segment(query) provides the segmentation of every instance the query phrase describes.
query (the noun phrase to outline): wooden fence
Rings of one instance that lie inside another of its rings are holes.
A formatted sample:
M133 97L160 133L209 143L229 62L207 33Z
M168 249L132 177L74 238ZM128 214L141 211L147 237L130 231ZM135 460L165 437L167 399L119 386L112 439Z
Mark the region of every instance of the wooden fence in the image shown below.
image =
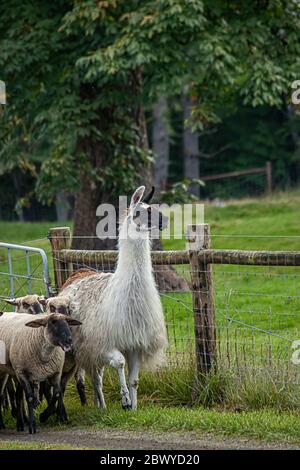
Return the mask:
M189 265L193 312L197 369L201 373L208 373L216 363L217 349L215 307L212 265L217 264L253 266L300 266L300 251L256 251L211 249L210 225L206 224L201 225L192 225L188 227L187 238L189 245L189 250L167 251L151 251L153 265ZM115 265L117 257L117 251L84 251L71 249L71 233L69 227L50 229L49 235L52 251L56 289L59 290L73 270L73 265L93 266L98 265Z
M229 172L212 175L204 176L200 178L205 182L208 181L214 181L226 179L228 178L244 176L256 174L265 174L265 191L268 195L272 193L272 164L269 160L264 167L257 167L248 169Z

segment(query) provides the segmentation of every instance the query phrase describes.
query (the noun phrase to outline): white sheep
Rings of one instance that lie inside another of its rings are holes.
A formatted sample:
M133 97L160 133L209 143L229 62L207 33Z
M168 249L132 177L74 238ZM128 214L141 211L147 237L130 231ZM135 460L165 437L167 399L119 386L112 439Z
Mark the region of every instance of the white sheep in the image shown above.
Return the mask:
M25 296L9 299L4 299L6 303L15 306L15 313L28 313L34 315L38 314L43 312L43 306L45 302L45 297L40 295L34 294L30 294ZM0 375L0 390L3 384L3 380L7 380L6 384L6 388L10 403L12 416L16 418L16 406L15 391L13 382L11 378L7 379L5 374Z
M4 299L6 303L15 306L15 313L21 313L38 314L43 312L43 305L45 301L45 297L35 294L30 294L25 296L11 299Z
M33 321L31 314L3 313L0 318L0 339L6 345L6 362L0 366L0 372L15 376L18 380L17 395L17 430L24 430L24 422L22 414L22 397L24 389L27 402L29 415L29 433L36 432L36 427L34 415L34 409L37 404L35 392L35 384L48 380L53 387L53 395L47 409L39 416L42 422L56 411L56 402L58 414L61 420L65 420L66 416L60 384L65 357L65 353L72 348L72 339L69 325L77 326L82 323L62 314L37 315ZM2 389L0 395L0 426L4 427L1 411Z
M85 391L85 374L83 370L77 368L74 356L71 352L66 354L65 362L62 375L62 380L61 385L63 393L70 378L75 374L75 380L77 389L82 405L86 404L87 402ZM46 313L58 313L71 316L73 311L75 307L71 299L67 296L62 295L58 297L52 297L45 299L43 303L46 311ZM41 384L41 388L42 392L40 398L44 394L48 402L50 398L50 390L48 384Z
M155 190L141 203L145 188L141 186L133 194L129 208L121 227L119 237L119 250L116 270L113 274L109 273L95 274L77 280L63 289L59 295L66 295L74 300L75 308L72 316L84 323L74 336L74 350L77 364L88 372L91 377L100 407L106 407L102 389L102 377L104 364L110 365L118 371L121 387L122 407L136 409L137 405L137 394L139 367L153 367L162 363L164 349L167 343L167 337L161 301L155 283L152 270L149 233L154 228L164 229L168 220L153 206L147 205ZM129 378L129 390L128 390L125 377L125 356L128 362Z

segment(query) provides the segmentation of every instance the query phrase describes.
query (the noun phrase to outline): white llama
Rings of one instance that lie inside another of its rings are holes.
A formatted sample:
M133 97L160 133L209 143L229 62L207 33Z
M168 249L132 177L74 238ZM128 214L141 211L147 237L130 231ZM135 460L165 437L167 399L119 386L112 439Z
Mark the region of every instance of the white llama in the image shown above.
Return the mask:
M103 367L108 364L118 371L121 388L122 404L124 408L137 409L137 391L139 371L141 367L152 368L161 364L163 357L163 352L167 342L166 330L161 302L152 272L150 232L153 228L161 230L167 226L168 219L159 212L156 207L148 205L154 191L142 202L145 187L141 186L133 194L128 211L120 228L118 261L115 273L102 273L76 280L61 291L60 295L67 295L74 300L75 309L71 316L82 322L82 328L74 333L74 352L77 365L86 370L91 377L96 395L98 406L105 407L102 385ZM129 391L126 384L125 371L125 357L128 364L129 378Z

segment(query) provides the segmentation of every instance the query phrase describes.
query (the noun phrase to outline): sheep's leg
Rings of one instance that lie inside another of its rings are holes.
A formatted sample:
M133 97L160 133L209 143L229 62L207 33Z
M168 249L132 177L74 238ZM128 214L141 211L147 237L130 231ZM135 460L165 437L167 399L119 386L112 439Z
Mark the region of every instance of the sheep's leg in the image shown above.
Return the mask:
M47 404L49 404L51 400L52 395L51 390L51 385L47 382L49 381L44 381L39 384L39 399L40 403L42 402L44 397L46 398Z
M84 405L87 403L86 395L85 390L85 372L83 369L79 368L78 367L75 373L75 378L77 390L80 398L81 404Z
M33 384L34 399L34 403L33 405L35 409L40 403L39 398L39 382L34 381Z
M11 408L11 413L14 419L15 418L16 418L17 411L16 408L16 400L14 384L12 378L10 377L7 383L7 386L6 386L10 404Z
M25 392L26 399L28 408L29 429L29 433L31 434L36 433L36 425L34 413L35 401L35 399L34 384L30 382L26 375L23 373L19 375L18 374L18 379L23 388Z
M17 415L17 419L16 417L17 425L17 431L19 432L23 432L24 430L24 425L23 406L24 403L23 398L23 390L22 386L18 383L16 389L16 397Z
M105 362L117 370L119 378L121 389L120 393L121 395L121 399L122 405L124 409L131 409L131 402L128 388L126 383L125 370L125 358L121 352L116 349L105 355Z
M53 387L53 393L50 402L48 406L40 415L40 422L46 422L48 418L52 415L57 411L59 415L59 419L63 404L63 398L60 384L61 380L61 376L60 375L56 375L49 381L50 383ZM58 401L57 410L56 409L56 405Z
M63 422L69 421L68 420L68 418L63 399L64 397L67 384L72 376L73 376L76 366L75 364L70 370L62 375L60 384L61 392L60 396L58 399L57 409L56 412L58 421Z
M22 394L22 405L21 403L22 409L22 418L25 424L28 424L28 420L27 415L25 408L24 398ZM12 377L11 379L12 383L12 387L14 384L15 388L16 390L19 383L17 378L16 377Z
M129 383L129 390L131 402L131 408L134 410L138 409L137 408L137 397L138 381L140 366L140 358L138 353L136 352L129 352L128 355L128 365L129 375L128 379Z
M93 374L91 374L91 380L93 385L94 393L94 398L95 406L104 409L106 408L105 400L103 392L103 379L104 367L102 367L96 370L95 370Z
M5 426L3 421L2 410L2 405L4 394L5 387L9 376L7 375L5 375L1 381L0 386L0 430L3 429L5 429Z

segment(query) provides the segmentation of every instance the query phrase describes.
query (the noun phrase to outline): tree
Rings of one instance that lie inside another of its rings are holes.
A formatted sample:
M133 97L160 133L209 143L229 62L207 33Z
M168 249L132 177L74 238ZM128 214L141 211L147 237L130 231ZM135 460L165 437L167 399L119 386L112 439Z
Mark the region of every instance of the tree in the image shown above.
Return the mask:
M34 165L37 160L42 162L36 186L37 196L45 202L52 200L58 192L64 190L76 193L74 236L95 234L96 208L100 202L115 202L119 194L128 194L137 183L151 181L153 161L148 151L143 103L156 100L157 96L180 95L185 86L189 85L193 100L190 124L194 130L219 119L219 111L227 97L240 96L245 103L254 106L266 104L280 107L290 93L290 83L297 78L300 61L300 14L297 2L287 2L282 0L225 2L220 0L214 2L197 0L130 0L126 2L115 0L78 0L73 3L66 0L40 1L13 1L0 5L0 70L7 87L7 104L1 118L0 139L1 143L0 158L2 163ZM109 247L111 243L87 238L75 239L75 246L79 248Z
M152 148L155 160L155 186L159 191L166 188L168 180L169 160L169 139L168 130L167 111L168 107L166 98L161 96L154 105L153 113L152 136Z
M191 124L191 119L192 99L188 94L184 94L183 99L183 111L184 121L188 123L185 127L183 137L183 146L184 168L184 176L189 180L195 179L199 179L200 173L199 150L199 135L197 131L193 131ZM198 198L200 194L199 189L199 185L193 184L189 189L190 192Z

